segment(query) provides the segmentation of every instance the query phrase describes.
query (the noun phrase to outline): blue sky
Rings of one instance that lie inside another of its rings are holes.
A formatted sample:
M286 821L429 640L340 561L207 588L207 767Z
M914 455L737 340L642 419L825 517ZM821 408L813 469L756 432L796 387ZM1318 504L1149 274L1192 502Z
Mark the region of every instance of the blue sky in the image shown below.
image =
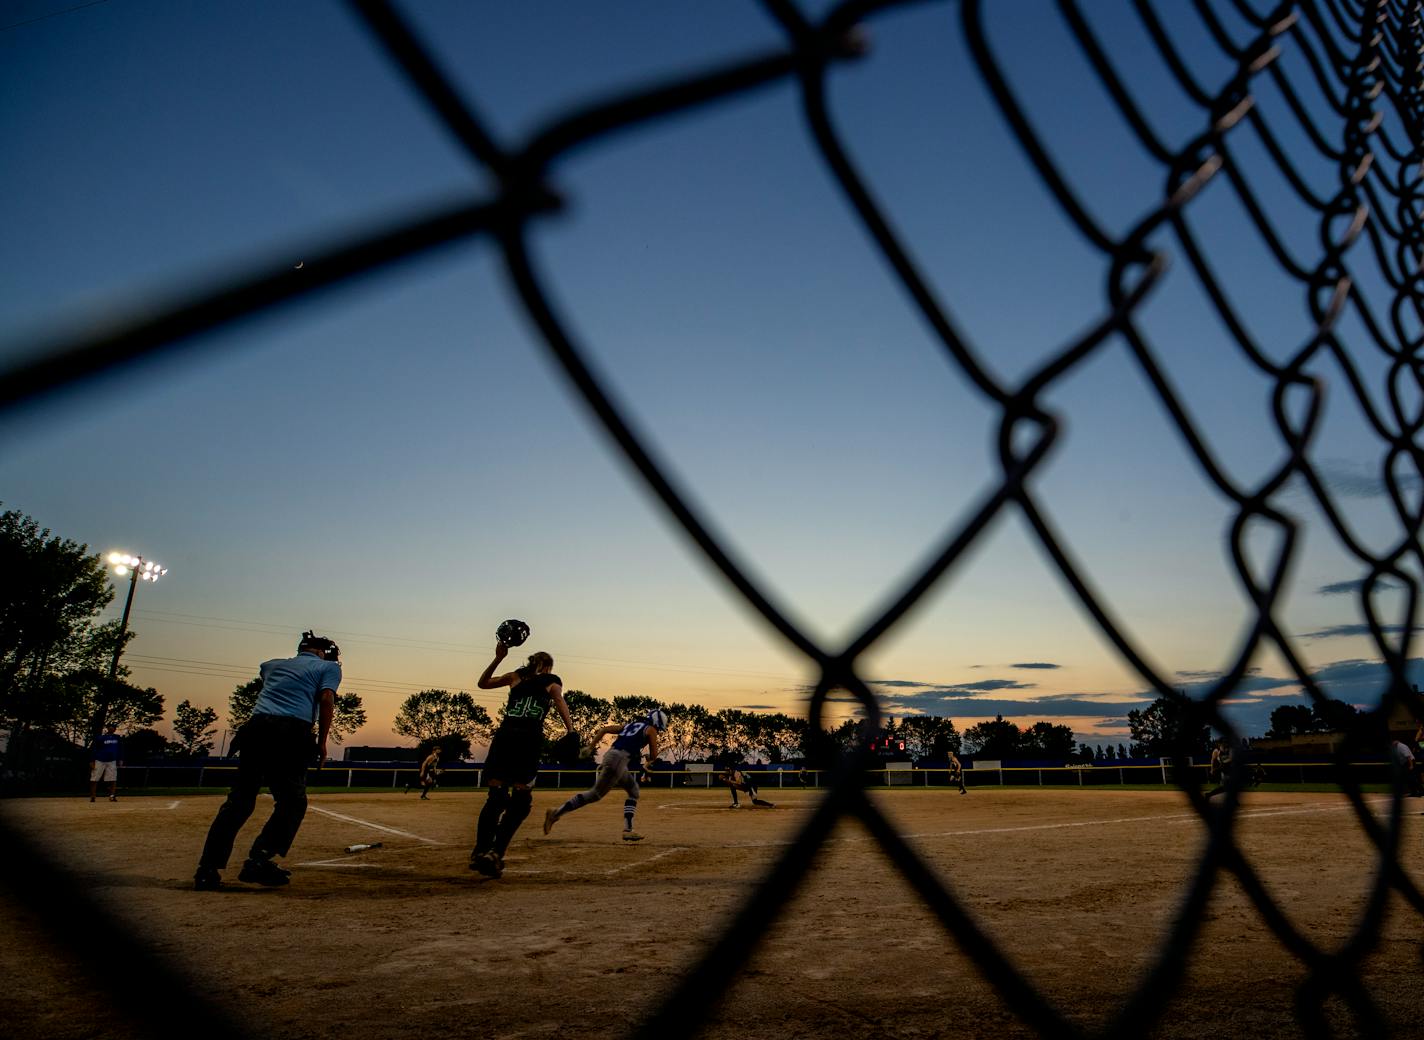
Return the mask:
M400 697L426 686L472 689L500 618L524 616L573 689L797 709L809 666L752 616L649 499L532 333L494 248L475 239L204 337L193 349L0 418L0 501L96 548L144 552L172 567L164 584L140 590L130 666L169 699L215 704L309 625L341 639L349 687L363 693L373 722L356 740L383 743ZM807 631L833 645L851 637L997 482L997 412L941 349L845 201L806 129L797 92L788 82L595 142L559 159L551 181L569 204L531 236L550 294L601 375L718 530ZM254 265L293 266L348 229L488 188L343 5L255 3L234 7L115 0L80 8L36 1L11 4L0 32L0 135L19 146L0 154L0 358L15 359L44 338ZM1009 132L967 51L958 4L921 4L875 20L868 57L835 70L829 95L837 130L964 339L995 379L1015 384L1104 316L1108 263L1063 215ZM1031 485L1064 540L1156 669L1183 682L1225 667L1252 612L1224 548L1232 505L1209 484L1119 337L1045 394L1065 433ZM1005 513L916 611L868 654L863 669L897 709L1068 720L1085 739L1113 734L1147 688L1082 613L1020 516ZM569 110L633 86L780 46L779 28L753 3L475 5L413 1L402 6L499 141L513 145ZM1119 119L1052 5L987 5L986 34L1013 86L1095 221L1119 235L1160 202L1165 174ZM1269 411L1271 385L1229 338L1171 235L1156 234L1170 267L1138 321L1175 391L1232 480L1255 484L1285 457ZM1252 333L1271 357L1289 357L1312 331L1302 287L1282 274L1222 176L1190 204L1189 221ZM1304 526L1283 619L1312 670L1374 660L1355 598L1318 590L1364 576L1299 486L1276 497ZM1376 551L1400 536L1377 475L1383 453L1338 372L1321 360L1327 419L1312 452L1366 544ZM1204 115L1171 81L1131 12L1093 4L1091 22L1162 137L1178 145L1204 128ZM1248 128L1228 139L1289 247L1316 262L1319 218L1297 203ZM1257 103L1316 191L1338 191L1338 170L1312 155L1275 90L1262 80ZM1188 5L1163 5L1168 28L1202 81L1217 85L1231 70ZM1349 314L1340 332L1379 401L1388 364ZM1365 248L1348 255L1360 288L1385 309L1389 298ZM1258 685L1242 716L1255 724L1295 687ZM1288 38L1280 61L1296 84L1309 83ZM1284 663L1263 653L1259 676L1286 677ZM1402 591L1379 598L1401 625ZM1365 703L1378 692L1369 679L1348 688Z

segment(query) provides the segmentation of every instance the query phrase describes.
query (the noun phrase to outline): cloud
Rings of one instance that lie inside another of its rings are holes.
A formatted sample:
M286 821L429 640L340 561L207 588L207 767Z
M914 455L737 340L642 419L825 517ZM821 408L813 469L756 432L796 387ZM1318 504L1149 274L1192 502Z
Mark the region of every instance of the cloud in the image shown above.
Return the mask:
M1009 667L1017 669L1054 670L1061 668L1060 664L1041 662L1024 662L1011 664Z
M962 691L967 693L988 692L1006 689L1029 689L1036 688L1037 684L1033 683L1022 683L1014 680L996 679L992 679L960 684L954 684L939 688L945 691Z
M1360 579L1332 583L1321 586L1317 589L1317 594L1323 596L1334 596L1355 593L1359 591L1364 584L1364 579ZM1379 590L1399 589L1405 587L1400 583L1386 577L1381 577L1376 581L1375 588Z
M1313 632L1303 634L1301 638L1310 639L1322 639L1355 636L1366 636L1371 635L1369 625L1361 623L1332 626ZM1385 634L1401 634L1406 630L1406 626L1400 625L1380 625L1381 631ZM1413 626L1412 631L1419 631L1424 630L1421 626Z
M1061 695L1051 700L1017 700L956 695L947 691L938 692L899 699L888 697L885 701L885 710L897 713L909 712L937 715L953 718L959 716L985 717L999 715L1014 719L1028 718L1029 723L1047 717L1110 718L1126 714L1127 710L1146 708L1151 700L1106 704L1090 697Z
M1384 479L1383 467L1373 464L1355 462L1349 459L1322 459L1314 463L1314 469L1327 490L1344 499L1382 499L1388 492ZM1396 473L1399 492L1409 492L1420 487L1420 473ZM1297 477L1292 482L1299 490L1306 490L1306 485Z
M774 711L784 710L772 705L760 704L744 704L731 706L736 710L751 711L759 710Z
M966 683L952 684L934 684L914 681L894 680L871 680L868 685L907 690L923 690L935 693L952 693L960 695L971 695L981 692L990 692L1007 689L1034 689L1038 685L1034 683L1023 683L1016 680L998 679L986 679ZM908 693L903 696L922 696Z

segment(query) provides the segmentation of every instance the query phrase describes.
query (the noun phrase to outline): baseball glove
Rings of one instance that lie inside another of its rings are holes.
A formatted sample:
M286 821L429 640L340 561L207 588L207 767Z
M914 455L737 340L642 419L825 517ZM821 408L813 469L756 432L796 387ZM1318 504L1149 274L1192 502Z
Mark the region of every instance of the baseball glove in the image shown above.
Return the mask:
M580 752L580 741L578 735L574 733L567 733L556 741L554 745L554 755L557 761L562 764L571 764L579 760Z

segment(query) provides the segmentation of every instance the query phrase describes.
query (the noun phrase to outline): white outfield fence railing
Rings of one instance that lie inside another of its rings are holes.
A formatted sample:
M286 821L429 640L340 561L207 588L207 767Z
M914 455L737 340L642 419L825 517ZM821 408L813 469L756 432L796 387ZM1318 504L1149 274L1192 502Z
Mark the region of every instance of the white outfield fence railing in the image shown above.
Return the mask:
M1153 764L996 766L964 768L966 787L1001 786L1078 787L1143 785L1176 786L1173 765L1165 761ZM218 762L197 764L132 765L120 768L119 783L129 789L228 786L238 767L232 763ZM414 786L420 770L416 766L384 765L373 767L342 763L308 771L308 785L326 788L399 788L406 784ZM917 768L909 763L886 763L884 767L865 771L871 786L900 787L958 787L947 768ZM1337 783L1338 765L1326 761L1256 762L1262 782L1280 784ZM824 783L824 771L809 769L745 769L741 771L763 789L819 789ZM653 771L649 788L719 788L718 773L709 767ZM558 789L590 787L597 769L581 768L541 768L537 786ZM448 788L482 788L483 767L445 769L437 786ZM1389 764L1383 760L1350 762L1347 766L1361 783L1389 783ZM1191 762L1184 767L1201 783L1210 780L1207 764Z

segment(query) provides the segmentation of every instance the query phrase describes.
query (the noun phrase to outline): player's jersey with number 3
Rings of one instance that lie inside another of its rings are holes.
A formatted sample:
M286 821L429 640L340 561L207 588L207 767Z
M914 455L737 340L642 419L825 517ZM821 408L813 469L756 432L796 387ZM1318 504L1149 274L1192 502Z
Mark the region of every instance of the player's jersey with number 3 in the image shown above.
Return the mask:
M624 751L634 755L648 744L647 722L641 720L628 723L623 728L612 745L613 749Z

